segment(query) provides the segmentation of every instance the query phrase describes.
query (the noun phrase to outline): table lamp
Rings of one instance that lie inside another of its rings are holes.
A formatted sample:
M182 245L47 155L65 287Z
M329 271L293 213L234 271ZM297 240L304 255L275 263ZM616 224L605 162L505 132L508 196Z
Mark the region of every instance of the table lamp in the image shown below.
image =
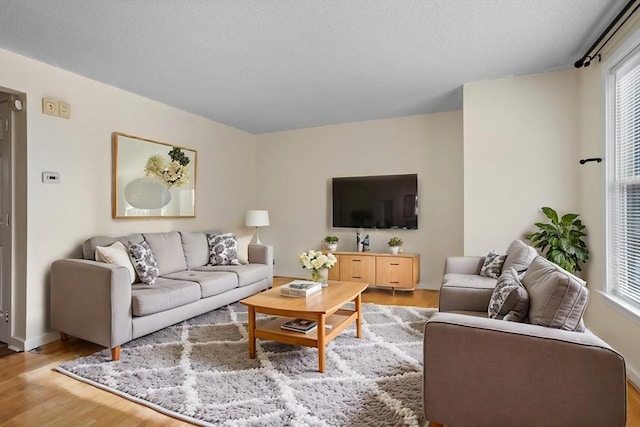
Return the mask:
M249 227L256 227L256 244L262 244L259 237L259 227L270 226L269 215L268 210L248 210L246 216L246 221L245 225Z

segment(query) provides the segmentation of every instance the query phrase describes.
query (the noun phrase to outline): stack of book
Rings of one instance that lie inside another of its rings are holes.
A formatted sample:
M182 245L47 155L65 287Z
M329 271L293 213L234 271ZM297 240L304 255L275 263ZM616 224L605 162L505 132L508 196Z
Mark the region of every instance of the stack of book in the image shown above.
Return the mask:
M307 334L312 331L317 329L317 322L312 320L302 319L293 319L281 325L281 328L286 330L303 333Z
M320 291L322 287L321 283L298 280L296 280L281 286L281 295L290 297L294 297L305 298Z

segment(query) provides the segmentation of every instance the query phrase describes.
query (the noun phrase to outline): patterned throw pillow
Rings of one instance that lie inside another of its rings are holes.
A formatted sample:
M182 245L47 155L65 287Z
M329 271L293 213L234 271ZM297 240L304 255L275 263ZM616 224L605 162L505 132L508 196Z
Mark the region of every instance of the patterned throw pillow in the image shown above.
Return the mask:
M215 235L207 234L210 256L209 265L239 265L240 263L238 259L238 243L234 234L230 233L224 233L226 234Z
M149 246L146 241L143 241L139 244L134 244L130 242L128 248L130 257L138 276L143 283L152 284L154 283L159 274L157 262Z
M480 275L485 277L496 278L496 279L500 276L503 265L508 255L500 255L492 251L485 257L483 265L480 272Z
M499 319L510 321L521 322L525 320L528 314L529 306L529 298L527 290L521 283L518 273L514 268L509 268L500 276L492 294L488 309L488 315L490 318Z

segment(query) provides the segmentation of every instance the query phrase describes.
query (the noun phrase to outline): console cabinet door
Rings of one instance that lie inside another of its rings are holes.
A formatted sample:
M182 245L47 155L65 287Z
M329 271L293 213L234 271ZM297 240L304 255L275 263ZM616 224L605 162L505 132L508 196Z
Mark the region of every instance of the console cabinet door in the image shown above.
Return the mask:
M341 280L340 277L340 268L341 260L342 256L338 254L335 254L337 260L333 267L328 270L328 280L333 280L337 281Z
M373 256L364 256L342 255L340 257L340 280L374 284L376 276L376 258Z
M411 258L391 257L377 257L377 265L376 284L380 286L388 286L396 288L414 288L413 267L413 261Z

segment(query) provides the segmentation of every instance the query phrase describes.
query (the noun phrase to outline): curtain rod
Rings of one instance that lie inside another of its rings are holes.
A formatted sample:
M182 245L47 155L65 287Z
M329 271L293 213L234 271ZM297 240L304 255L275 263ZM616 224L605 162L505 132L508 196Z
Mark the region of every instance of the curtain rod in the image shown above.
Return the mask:
M593 55L590 54L611 30L622 18L637 0L630 0L616 17L603 32L593 44L578 61L576 61L574 65L576 68L587 67L590 65L592 59L597 57L600 59L599 53L602 49L632 15L633 15L640 5L637 5L633 11L628 15L620 25Z

